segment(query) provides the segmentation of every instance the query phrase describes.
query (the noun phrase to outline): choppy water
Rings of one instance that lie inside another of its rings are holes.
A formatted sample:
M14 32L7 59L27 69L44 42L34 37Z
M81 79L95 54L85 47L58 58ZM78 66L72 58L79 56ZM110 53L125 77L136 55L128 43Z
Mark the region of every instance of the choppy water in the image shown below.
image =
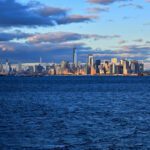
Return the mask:
M129 149L142 150L150 149L150 77L61 77L40 77L36 78L26 77L0 77L0 150L20 150L24 149L31 150L29 149L38 150L102 150L127 150Z

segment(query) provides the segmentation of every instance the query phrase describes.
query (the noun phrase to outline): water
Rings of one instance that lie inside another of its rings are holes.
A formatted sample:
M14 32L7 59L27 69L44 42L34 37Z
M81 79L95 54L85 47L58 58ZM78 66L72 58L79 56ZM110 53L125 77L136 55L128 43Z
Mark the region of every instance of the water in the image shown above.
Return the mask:
M3 150L56 150L104 150L127 150L129 149L142 150L150 149L150 77L73 77L39 77L35 78L27 77L0 77L0 149Z

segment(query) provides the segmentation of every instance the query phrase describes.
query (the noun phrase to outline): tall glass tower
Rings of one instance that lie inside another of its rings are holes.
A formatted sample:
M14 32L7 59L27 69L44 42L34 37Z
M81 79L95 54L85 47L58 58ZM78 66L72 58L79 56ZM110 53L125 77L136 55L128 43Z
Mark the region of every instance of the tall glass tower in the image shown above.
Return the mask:
M77 57L76 48L73 48L73 64L76 68L77 66Z

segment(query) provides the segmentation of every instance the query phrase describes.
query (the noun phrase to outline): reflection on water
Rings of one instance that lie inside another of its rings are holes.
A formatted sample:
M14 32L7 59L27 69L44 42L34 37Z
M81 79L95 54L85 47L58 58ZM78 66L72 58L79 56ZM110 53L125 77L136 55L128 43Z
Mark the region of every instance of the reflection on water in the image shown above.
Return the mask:
M119 149L150 149L150 77L41 77L37 78L19 77L1 77L0 80L0 149L9 150L31 149L36 150L36 149L59 150L80 150Z

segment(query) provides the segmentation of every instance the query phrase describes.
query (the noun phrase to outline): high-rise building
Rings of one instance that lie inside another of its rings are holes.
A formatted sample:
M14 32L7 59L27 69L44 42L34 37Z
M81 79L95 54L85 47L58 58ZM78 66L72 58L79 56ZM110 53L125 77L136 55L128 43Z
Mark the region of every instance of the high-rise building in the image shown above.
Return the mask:
M97 75L98 74L100 73L100 68L101 60L96 60L95 63L95 67Z
M40 65L36 65L35 68L35 73L42 73L44 71L44 67L39 64Z
M34 73L34 69L33 66L28 66L28 69L26 71L27 74L33 74ZM39 70L36 70L36 73L39 73L37 71Z
M123 66L121 65L116 65L116 74L123 74Z
M88 58L88 66L93 67L94 65L94 56L93 55L89 55Z
M116 64L117 64L118 61L117 58L112 58L111 61L111 63Z
M87 70L87 74L95 75L93 74L95 74L94 63L94 56L92 55L88 55L88 61Z
M138 61L131 61L131 66L130 64L131 72L131 73L135 74L139 73L139 66Z
M3 65L1 60L0 62L0 73L4 72L3 71Z
M60 65L56 65L55 67L56 73L57 75L61 75L62 69L61 71L61 66Z
M140 63L139 66L139 73L143 73L144 71L144 64Z
M77 66L77 57L76 48L73 48L73 64L76 68Z
M105 74L110 74L111 70L110 69L110 65L109 61L105 61L104 66L104 68L105 72L104 70Z
M121 60L121 64L123 67L123 73L124 75L128 75L130 72L130 70L129 61L125 60Z
M22 72L23 68L22 70L22 65L23 64L19 63L17 69L17 70L19 73Z
M61 64L61 69L68 69L69 67L69 62L67 61L62 61Z
M114 63L113 62L110 66L110 73L112 74L116 74L117 70L116 68L116 64Z
M11 65L9 61L7 60L6 59L5 69L5 73L8 74L11 72Z

